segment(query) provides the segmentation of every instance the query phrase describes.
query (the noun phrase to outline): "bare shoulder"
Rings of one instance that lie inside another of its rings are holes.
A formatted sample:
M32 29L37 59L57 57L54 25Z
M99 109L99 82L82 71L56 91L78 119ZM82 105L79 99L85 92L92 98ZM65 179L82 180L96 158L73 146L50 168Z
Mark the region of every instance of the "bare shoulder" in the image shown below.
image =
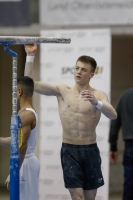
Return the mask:
M68 89L71 89L71 87L65 84L59 83L60 84L55 84L55 85L60 91Z
M93 87L94 91L94 95L96 95L96 97L100 100L106 99L107 101L108 98L106 93L100 90L94 89Z
M34 113L28 110L26 110L20 114L21 122L22 120L22 125L25 126L33 123L34 121L35 119L36 121Z

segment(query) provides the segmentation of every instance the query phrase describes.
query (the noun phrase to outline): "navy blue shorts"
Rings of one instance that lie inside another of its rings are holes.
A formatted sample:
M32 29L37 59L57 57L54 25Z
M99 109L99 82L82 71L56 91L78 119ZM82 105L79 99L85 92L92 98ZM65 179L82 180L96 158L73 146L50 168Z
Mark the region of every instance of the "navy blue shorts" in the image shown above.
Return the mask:
M82 188L85 190L91 190L96 189L104 185L104 182L101 170L101 159L99 150L97 146L97 144L83 145L77 145L62 143L61 154L61 160L63 172L64 181L66 189L67 188Z

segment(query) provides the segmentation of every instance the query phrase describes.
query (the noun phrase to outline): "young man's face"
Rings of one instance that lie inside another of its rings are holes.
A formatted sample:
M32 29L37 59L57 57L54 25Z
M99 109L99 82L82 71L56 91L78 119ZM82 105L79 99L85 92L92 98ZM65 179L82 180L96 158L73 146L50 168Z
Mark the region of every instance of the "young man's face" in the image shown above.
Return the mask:
M84 63L80 61L77 61L75 68L74 74L75 82L82 85L89 83L90 79L94 76L94 72L92 72L91 64L87 63Z

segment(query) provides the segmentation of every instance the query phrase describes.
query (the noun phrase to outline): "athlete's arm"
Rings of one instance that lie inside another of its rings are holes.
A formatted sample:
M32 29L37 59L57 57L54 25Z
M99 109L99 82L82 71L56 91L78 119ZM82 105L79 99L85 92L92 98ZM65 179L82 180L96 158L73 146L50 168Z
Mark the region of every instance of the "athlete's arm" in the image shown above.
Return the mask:
M117 118L117 114L115 110L111 104L109 103L107 95L104 92L100 91L95 92L97 93L97 98L94 94L94 93L88 90L83 90L81 94L82 98L84 98L85 101L90 101L92 104L93 105L99 109L107 118L111 119L115 119Z
M0 137L0 146L10 146L11 141L11 137Z
M102 103L102 106L100 110L106 117L112 120L117 118L117 114L116 111L110 103L109 103L107 95L104 93L102 93L102 97L103 98L99 99Z
M24 75L27 76L31 77L34 80L34 57L36 53L37 49L37 45L36 44L32 44L30 45L25 45L25 50L27 54L27 58L29 59L26 59L25 70ZM39 81L38 83L38 81L34 81L34 87L35 92L40 93L38 94L42 94L50 96L56 96L60 95L59 85L55 85Z
M20 117L22 122L22 143L19 149L20 164L20 168L22 164L25 156L28 144L28 140L30 135L31 130L33 129L32 126L34 120L35 122L35 117L33 113L30 111L23 111L25 112L21 113Z
M35 119L35 117L33 113L29 111L24 111L20 116L22 124L22 143L20 148L19 149L20 164L20 168L22 164L25 157L26 152L28 143L28 141L30 134L31 129L34 128L32 124L33 124L33 122ZM9 175L6 180L5 183L7 185L7 189L10 189L10 175ZM1 140L1 143L9 143L10 139L10 136L7 141L3 140L4 138Z

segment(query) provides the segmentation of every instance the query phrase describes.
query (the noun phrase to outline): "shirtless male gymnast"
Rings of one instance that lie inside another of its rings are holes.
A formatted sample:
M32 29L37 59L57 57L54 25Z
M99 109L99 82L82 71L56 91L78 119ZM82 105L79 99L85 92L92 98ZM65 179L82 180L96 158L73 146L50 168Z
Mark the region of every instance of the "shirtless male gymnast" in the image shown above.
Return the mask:
M51 96L56 96L58 101L59 113L62 125L63 133L63 141L61 151L61 160L63 171L65 187L69 190L72 200L95 200L97 190L100 186L104 185L104 182L101 170L101 159L100 155L99 150L96 143L96 128L100 119L101 113L103 113L107 118L111 119L116 119L117 115L116 111L109 102L107 97L105 93L94 88L90 87L90 81L94 74L97 64L93 57L87 56L81 56L76 61L74 74L75 84L72 88L64 84L51 84L44 82L34 80L34 91L40 94ZM28 76L32 78L33 71L33 67L35 54L37 50L37 46L34 44L32 45L25 45L25 50L27 54L25 69L25 76Z

